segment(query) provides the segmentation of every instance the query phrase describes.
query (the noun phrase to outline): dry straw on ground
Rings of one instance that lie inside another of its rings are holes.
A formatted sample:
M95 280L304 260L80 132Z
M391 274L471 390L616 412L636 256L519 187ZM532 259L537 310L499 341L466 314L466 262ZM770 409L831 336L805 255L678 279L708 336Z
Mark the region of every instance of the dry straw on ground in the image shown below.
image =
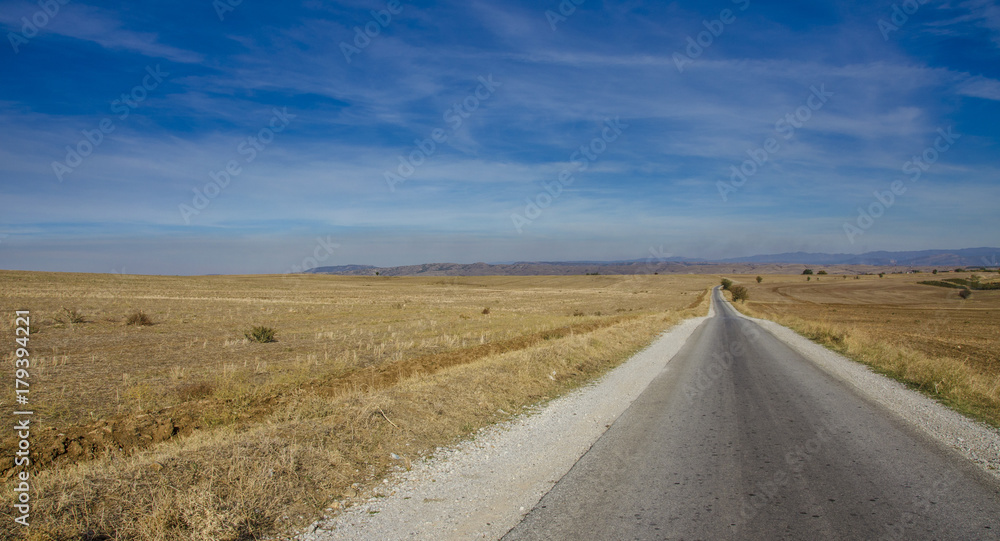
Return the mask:
M36 494L32 535L38 539L222 539L248 539L291 530L340 504L388 472L440 446L583 383L620 363L677 320L707 310L707 288L715 277L567 277L398 279L322 277L217 277L183 278L1 273L3 306L30 307L36 334L31 338L38 384L39 450L64 447L34 479ZM253 343L242 334L256 324L279 329L279 343ZM84 324L60 324L51 315L71 304L90 316ZM126 325L122 319L134 310L144 310L156 323L148 327ZM3 517L2 534L13 535L11 517ZM83 449L95 441L111 445Z

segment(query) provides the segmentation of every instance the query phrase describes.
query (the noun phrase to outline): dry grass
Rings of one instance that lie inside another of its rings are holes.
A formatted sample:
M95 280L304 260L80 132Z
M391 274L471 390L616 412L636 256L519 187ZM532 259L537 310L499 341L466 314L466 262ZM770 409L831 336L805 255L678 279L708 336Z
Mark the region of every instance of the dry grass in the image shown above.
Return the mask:
M973 298L963 301L956 290L917 284L925 275L888 275L884 278L868 277L858 280L829 276L818 282L804 283L800 277L769 277L762 285L748 285L752 300L740 309L751 315L774 320L821 344L825 345L927 394L966 414L1000 428L1000 291L977 291ZM750 283L752 279L740 277L741 281Z
M322 277L222 277L174 278L0 273L2 306L32 309L33 327L42 331L32 337L33 355L39 358L37 406L42 434L68 433L75 426L152 435L129 453L96 452L92 461L60 464L36 475L35 539L77 539L83 533L120 539L252 539L304 524L370 485L383 474L475 430L566 391L614 367L680 318L707 310L705 289L716 281L714 277L564 277L407 279ZM68 326L54 321L50 315L70 299L93 317L88 324ZM280 343L254 344L242 337L242 330L263 323L281 329ZM135 305L155 316L157 325L147 328L124 326L121 318ZM190 431L179 429L186 414L192 414ZM7 515L0 535L12 533Z
M151 318L144 312L139 310L133 312L127 317L125 321L126 325L151 326L154 324Z

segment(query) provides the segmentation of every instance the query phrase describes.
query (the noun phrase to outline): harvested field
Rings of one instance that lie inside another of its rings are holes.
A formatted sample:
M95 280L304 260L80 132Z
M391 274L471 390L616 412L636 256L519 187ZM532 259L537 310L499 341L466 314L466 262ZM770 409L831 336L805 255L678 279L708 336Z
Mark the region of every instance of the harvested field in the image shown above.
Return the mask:
M706 310L711 276L632 276L412 278L305 276L196 277L192 278L0 272L0 304L6 312L31 310L32 401L37 427L33 440L39 523L33 530L41 538L72 539L87 531L122 539L236 539L258 536L310 521L389 471L428 451L582 383L614 367L676 321ZM256 344L243 336L254 325L276 329L277 342ZM127 325L128 316L142 310L153 325ZM0 404L10 410L13 391L7 380ZM3 326L3 339L13 344L12 326ZM4 434L4 448L14 441Z

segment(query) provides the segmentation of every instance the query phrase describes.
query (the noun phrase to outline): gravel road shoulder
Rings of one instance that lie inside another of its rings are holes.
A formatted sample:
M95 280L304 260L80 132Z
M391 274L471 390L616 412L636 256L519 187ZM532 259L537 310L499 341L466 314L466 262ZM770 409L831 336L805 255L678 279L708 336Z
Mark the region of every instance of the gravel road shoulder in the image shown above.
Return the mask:
M647 387L685 343L689 336L715 311L710 311L709 316L689 319L668 330L651 345L595 382L548 403L538 411L483 430L472 440L447 449L439 449L432 458L415 463L410 470L393 475L376 492L381 495L347 509L329 521L315 524L297 539L305 541L321 541L347 539L498 539L518 523Z

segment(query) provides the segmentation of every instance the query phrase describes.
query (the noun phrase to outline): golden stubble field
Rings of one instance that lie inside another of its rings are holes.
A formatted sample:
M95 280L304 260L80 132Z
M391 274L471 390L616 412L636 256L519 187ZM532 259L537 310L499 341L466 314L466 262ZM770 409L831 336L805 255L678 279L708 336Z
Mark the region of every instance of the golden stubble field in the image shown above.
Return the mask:
M763 276L764 281L758 285L753 275L728 276L749 289L750 301L738 307L751 315L772 319L926 393L963 412L1000 427L1000 290L975 290L967 300L959 296L960 290L919 284L920 281L965 278L979 274L984 282L1000 280L998 273L963 273L950 272L933 275L929 273L855 276L812 276L808 282L805 276Z
M308 522L362 491L380 476L441 445L568 390L614 367L684 316L703 315L714 276L623 276L410 278L310 276L162 277L41 273L0 271L0 308L11 320L0 332L0 343L13 345L14 310L31 310L31 406L35 413L32 437L36 498L34 536L39 539L111 538L122 539L237 539L259 537ZM277 343L256 343L243 334L258 324L277 330ZM0 407L13 409L13 382L4 377ZM140 309L151 318L151 326L127 325L127 317ZM10 457L3 456L6 477L15 471ZM14 444L11 434L4 434L4 449Z

